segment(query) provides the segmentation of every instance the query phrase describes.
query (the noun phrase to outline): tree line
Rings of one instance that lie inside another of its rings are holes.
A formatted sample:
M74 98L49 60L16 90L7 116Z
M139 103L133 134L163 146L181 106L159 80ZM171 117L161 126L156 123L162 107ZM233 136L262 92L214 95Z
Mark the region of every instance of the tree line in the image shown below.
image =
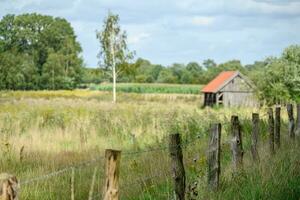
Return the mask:
M291 100L298 102L300 101L300 45L292 45L284 49L280 57L269 57L261 61L257 61L252 64L246 65L242 65L239 60L233 60L219 64L217 64L214 60L210 59L205 60L202 64L195 62L190 62L186 64L175 63L170 66L165 66L157 64L153 64L146 59L138 58L135 62L127 65L131 65L129 72L125 72L120 75L118 82L147 83L165 83L188 84L206 84L221 72L231 70L237 70L248 77L254 83L257 95L261 101L264 101L268 104L280 104ZM106 75L105 69L97 68L86 68L83 77L83 83L92 83L111 82L110 77Z
M100 41L99 68L88 68L84 66L81 54L82 50L72 27L68 21L62 18L32 13L31 14L13 15L9 14L3 17L0 22L0 90L15 90L62 89L73 89L83 84L107 82L113 82L113 76L109 76L114 66L118 78L116 82L155 83L202 84L207 83L222 71L233 70L238 70L250 78L256 87L256 91L259 98L270 104L280 103L292 100L300 102L300 45L292 45L286 48L279 57L270 57L261 61L257 61L250 65L242 65L238 59L218 64L212 59L203 60L203 63L191 62L187 64L175 63L170 66L165 66L152 63L148 60L141 58L133 60L135 54L128 49L126 41L127 37L126 32L121 30L119 23L119 16L109 13L103 24L102 30L96 32L96 36Z
M164 66L160 64L153 64L148 60L142 58L138 58L135 62L126 64L131 66L127 67L131 71L126 71L119 76L118 82L146 83L165 83L188 84L205 84L210 81L213 77L222 71L227 70L235 70L246 71L239 60L233 60L217 65L215 61L211 59L207 59L201 65L197 62L190 62L186 65L181 63L175 63L170 66ZM102 69L94 68L86 68L84 75L83 82L88 83L92 83L111 82L110 77L106 75L106 70Z

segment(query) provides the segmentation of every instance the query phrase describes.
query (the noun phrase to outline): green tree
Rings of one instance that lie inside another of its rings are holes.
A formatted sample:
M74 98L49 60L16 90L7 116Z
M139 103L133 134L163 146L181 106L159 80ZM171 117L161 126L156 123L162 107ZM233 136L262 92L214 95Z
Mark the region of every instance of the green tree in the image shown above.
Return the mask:
M12 15L6 15L0 22L0 54L7 55L7 52L13 53L15 57L26 57L19 65L13 65L9 66L10 70L25 73L24 77L34 76L33 82L22 82L23 86L18 86L18 88L31 89L54 89L48 83L46 88L44 85L46 75L42 73L48 73L49 63L55 63L48 60L49 55L54 53L63 57L64 64L58 65L63 68L64 73L59 75L64 77L65 80L72 79L73 83L71 84L73 89L81 81L82 59L80 56L81 50L80 44L76 41L76 37L70 23L61 18L54 18L50 16L33 13L32 14ZM60 84L55 87L56 89L65 88L70 88ZM22 69L17 69L18 66L22 66ZM8 64L2 63L2 67ZM48 68L45 71L44 67Z
M164 69L160 71L157 82L162 83L178 83L178 77L173 74L172 70L168 68L164 68Z
M201 65L200 65L196 62L191 62L187 64L186 69L187 70L191 73L192 77L190 82L188 83L197 84L205 84L207 82L205 76L205 72L202 67Z
M295 102L300 102L300 45L292 45L287 48L284 51L282 55L282 61L286 63L284 79L285 79L285 83L287 87L291 96L292 100L297 101Z
M257 83L257 92L260 99L266 101L267 104L271 105L279 103L285 103L289 101L293 101L300 102L300 45L292 45L285 49L281 57L277 58L267 58L260 67L256 67L255 72L249 72L252 78L254 83Z
M8 51L4 51L6 52L0 53L0 89L21 90L32 89L36 89L37 87L37 81L36 70L33 59L29 56L25 54L14 52Z
M207 59L203 61L203 66L207 69L212 68L217 66L217 65L214 60L210 59Z
M107 70L112 72L113 84L113 102L116 103L116 80L118 75L131 65L125 64L134 57L134 53L129 51L127 44L127 36L126 32L121 30L119 23L119 16L112 14L110 11L104 21L103 28L101 31L97 31L96 35L100 42L101 48L100 52L97 57L100 59L99 63L100 67L104 67Z

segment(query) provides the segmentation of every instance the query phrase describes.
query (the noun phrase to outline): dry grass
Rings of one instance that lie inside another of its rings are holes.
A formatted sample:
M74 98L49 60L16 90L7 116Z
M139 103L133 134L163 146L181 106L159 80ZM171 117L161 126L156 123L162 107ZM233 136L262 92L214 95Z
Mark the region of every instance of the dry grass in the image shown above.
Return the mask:
M251 108L247 109L234 108L230 109L221 108L217 109L200 109L202 100L200 95L164 94L128 94L122 93L118 95L119 102L115 104L111 103L111 93L105 92L81 90L73 91L57 91L1 92L0 107L1 155L1 171L14 173L23 180L32 177L38 176L71 165L103 156L104 149L108 148L119 149L123 151L121 179L123 199L166 199L172 196L171 183L169 179L169 165L167 149L141 154L126 156L126 151L138 151L154 147L164 147L168 145L164 138L171 133L178 132L182 134L183 141L201 138L184 150L185 159L189 182L193 182L197 176L206 181L205 156L209 124L217 121L229 123L231 114L239 115L246 128L246 136L249 137L249 120L252 112L266 113L264 109ZM67 199L70 195L69 186L70 170L60 176L22 187L21 199ZM76 170L76 198L81 199L87 198L89 187L95 164L99 166L99 170L96 187L99 195L103 178L103 162L100 161L88 167L81 167ZM224 125L222 137L225 141L229 130L228 125ZM154 180L141 180L141 178L157 175L161 175ZM249 141L245 141L245 147L249 148ZM226 154L224 163L228 163L228 155Z

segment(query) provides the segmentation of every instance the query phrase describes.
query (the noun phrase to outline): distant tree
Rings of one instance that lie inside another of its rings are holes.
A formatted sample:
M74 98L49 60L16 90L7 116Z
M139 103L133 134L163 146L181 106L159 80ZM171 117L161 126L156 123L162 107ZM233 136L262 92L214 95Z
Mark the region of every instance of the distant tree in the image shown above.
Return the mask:
M71 80L71 82L64 82L63 84L72 85L72 89L81 82L82 58L80 57L81 49L80 44L76 41L76 37L70 23L61 18L54 18L49 16L32 13L33 14L11 15L4 16L0 22L0 55L5 56L13 55L18 61L18 65L10 65L8 71L16 71L15 76L15 80L23 76L25 81L19 81L18 86L11 87L6 89L54 89L53 84L44 84L45 77L49 77L43 72L48 73L45 67L48 69L50 63L58 63L53 61L52 57L49 62L49 55L54 54L58 57L60 57L59 67L61 67L62 75L64 80ZM61 84L56 85L55 89L66 88L66 86ZM2 68L6 65L2 60L0 68ZM6 83L7 87L12 84ZM54 68L57 66L51 66ZM52 80L46 80L49 82Z
M183 72L185 69L185 65L183 64L178 63L174 63L171 67L168 68L172 71L174 77L175 75L176 79L176 80L180 81L181 79L181 75L182 77Z
M252 64L245 65L245 69L250 72L253 72L262 70L267 64L267 62L263 61L256 61Z
M196 62L191 62L187 64L186 69L187 70L189 71L192 76L190 82L188 83L197 84L205 84L206 82L205 76L205 72L202 67L201 65L200 65ZM186 75L187 77L187 74Z
M129 51L127 44L127 36L126 32L121 30L119 23L119 16L113 14L109 12L107 17L105 18L102 30L97 32L97 37L99 40L101 47L101 49L98 55L99 60L99 65L112 73L113 85L113 102L116 103L116 82L117 76L129 66L128 61L132 59L135 53Z
M0 53L0 89L18 90L37 89L37 83L38 79L35 64L31 56L29 56L26 54L20 53L13 51L14 52L9 51L5 51L5 52Z
M179 81L177 76L175 76L171 69L167 68L165 68L161 70L159 74L157 82L162 83L178 83L178 81Z
M83 76L82 81L84 83L91 83L98 84L104 81L106 81L105 78L105 76L103 70L99 68L84 68L83 72Z
M186 65L186 69L189 71L202 71L203 70L201 66L196 62L190 62Z
M203 61L203 66L207 69L212 68L217 66L217 65L214 60L210 59L207 59Z
M286 64L284 77L286 85L289 89L289 94L290 92L291 98L295 101L300 102L300 45L292 45L285 49L282 55L282 59Z
M189 84L193 83L193 73L191 71L184 69L181 73L180 79L180 83L185 84Z
M293 101L300 102L300 53L300 45L292 45L284 50L280 58L268 58L264 61L265 65L261 68L257 68L256 72L252 72L250 73L254 83L256 83L257 88L257 92L260 99L266 101L267 104L271 105L279 103L284 103L289 101Z

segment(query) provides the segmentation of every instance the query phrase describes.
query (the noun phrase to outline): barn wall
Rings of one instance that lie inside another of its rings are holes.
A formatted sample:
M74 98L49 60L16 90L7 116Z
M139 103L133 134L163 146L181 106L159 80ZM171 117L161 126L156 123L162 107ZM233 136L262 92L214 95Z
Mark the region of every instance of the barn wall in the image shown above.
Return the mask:
M226 106L254 106L258 105L257 101L254 95L253 90L250 85L243 80L242 77L238 76L235 78L226 85L219 91L223 93L223 105Z
M234 92L236 93L230 92L224 92L223 95L223 102L224 106L228 107L231 106L250 106L248 107L256 106L258 105L257 101L255 98L254 94L249 92L250 93L243 92L245 93L239 92Z

